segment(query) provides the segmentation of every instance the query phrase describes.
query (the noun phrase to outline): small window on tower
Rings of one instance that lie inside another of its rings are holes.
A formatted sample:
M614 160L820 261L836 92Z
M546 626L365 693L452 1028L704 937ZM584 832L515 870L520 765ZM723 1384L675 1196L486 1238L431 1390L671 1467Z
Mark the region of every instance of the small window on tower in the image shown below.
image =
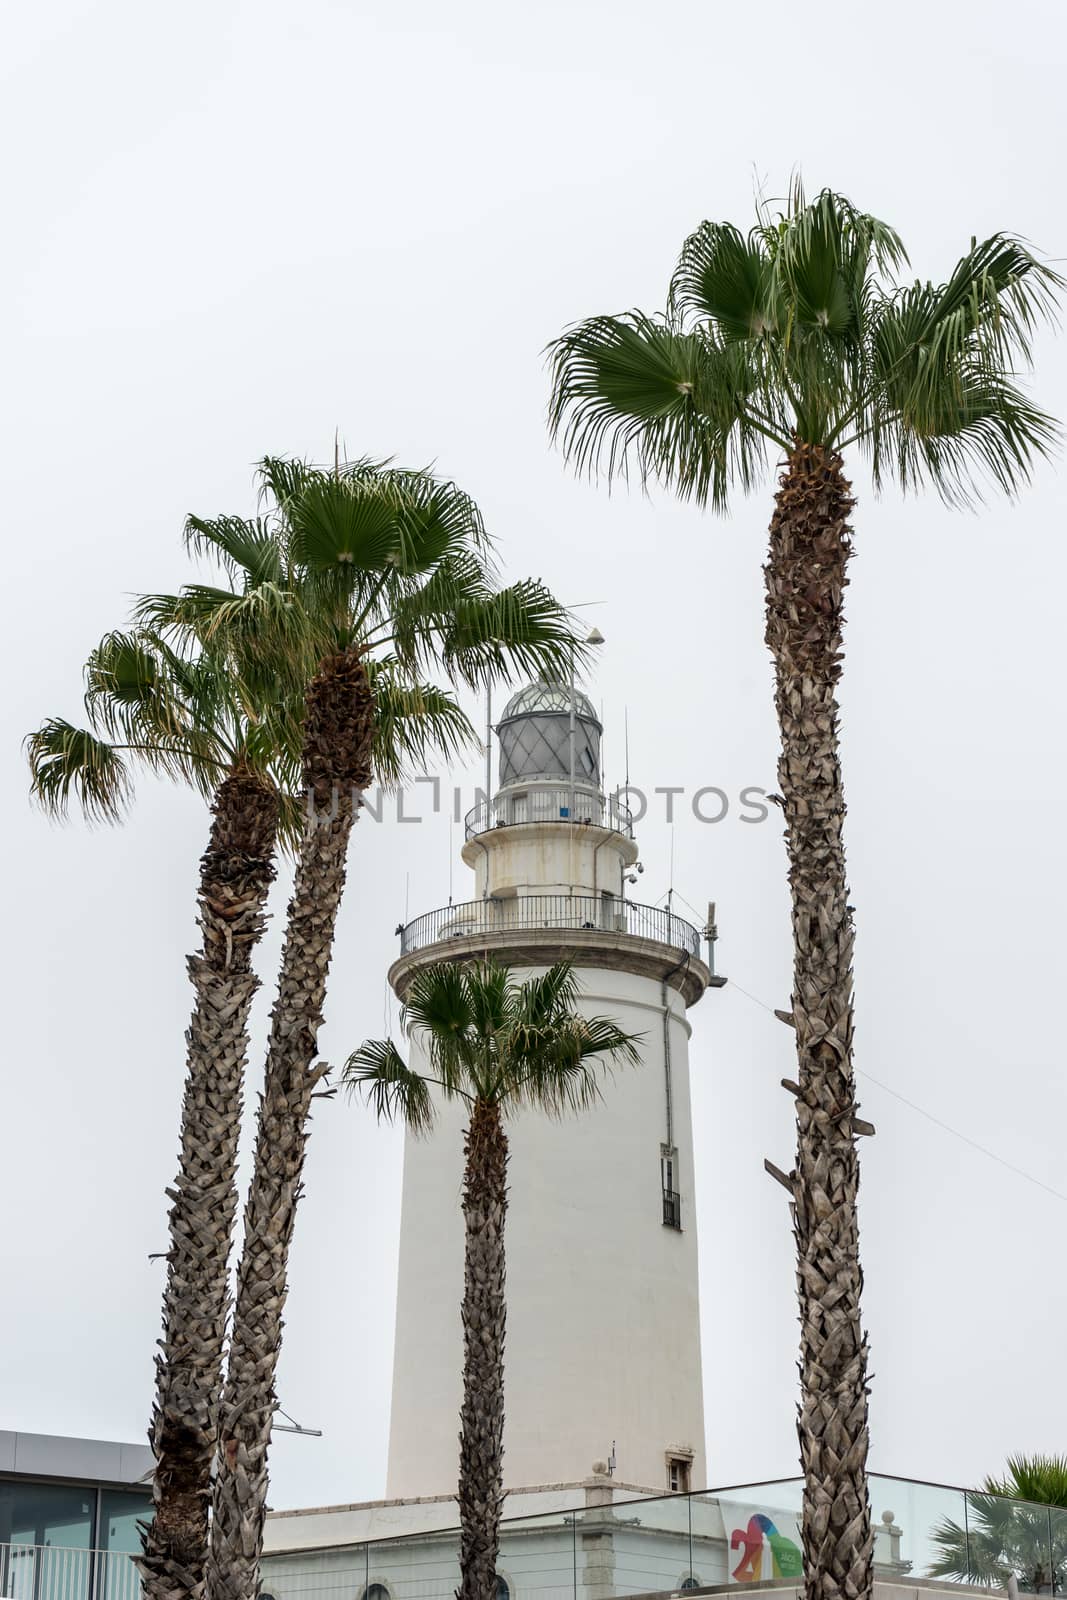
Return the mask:
M667 1459L668 1467L668 1486L671 1493L690 1493L690 1470L691 1462L687 1457L681 1456L669 1455Z
M680 1195L676 1187L676 1150L664 1145L661 1149L661 1167L663 1210L663 1224L680 1231L681 1225Z

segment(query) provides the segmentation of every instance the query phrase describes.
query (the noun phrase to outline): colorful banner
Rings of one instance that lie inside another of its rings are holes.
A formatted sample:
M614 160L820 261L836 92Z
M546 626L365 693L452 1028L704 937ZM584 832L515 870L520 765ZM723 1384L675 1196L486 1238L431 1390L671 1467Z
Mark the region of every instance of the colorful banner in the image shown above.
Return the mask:
M802 1556L798 1517L796 1513L763 1509L719 1501L728 1547L728 1570L731 1583L752 1583L770 1579L802 1577Z

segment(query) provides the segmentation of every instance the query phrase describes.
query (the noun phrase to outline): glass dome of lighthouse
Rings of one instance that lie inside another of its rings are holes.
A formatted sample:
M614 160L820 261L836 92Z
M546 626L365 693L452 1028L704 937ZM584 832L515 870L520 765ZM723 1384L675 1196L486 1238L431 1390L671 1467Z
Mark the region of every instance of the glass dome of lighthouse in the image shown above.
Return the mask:
M572 689L566 683L531 682L508 700L497 728L499 751L499 782L502 790L517 784L550 784L571 782L571 736ZM600 790L600 748L602 727L591 701L584 693L574 690L574 783L585 789Z

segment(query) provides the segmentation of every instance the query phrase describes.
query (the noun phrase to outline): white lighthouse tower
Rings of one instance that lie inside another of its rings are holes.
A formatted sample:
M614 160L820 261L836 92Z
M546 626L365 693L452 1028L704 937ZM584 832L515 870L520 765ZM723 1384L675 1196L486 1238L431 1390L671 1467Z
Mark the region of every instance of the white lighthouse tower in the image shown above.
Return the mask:
M427 963L487 956L510 966L540 970L563 958L577 967L583 1006L642 1036L641 1066L620 1068L603 1084L603 1099L593 1110L557 1121L527 1110L510 1120L504 1478L507 1489L578 1482L614 1449L618 1479L659 1492L706 1485L687 1012L717 980L701 958L699 931L667 911L630 902L625 891L638 857L628 812L601 792L600 723L588 698L565 686L536 683L511 698L498 725L499 789L467 818L463 858L476 874L473 899L423 915L402 929L402 952L388 976L401 1000L413 973ZM405 1144L398 1297L387 1493L391 1499L453 1493L457 1480L462 1347L463 1228L460 1207L463 1114L447 1105L432 1136Z

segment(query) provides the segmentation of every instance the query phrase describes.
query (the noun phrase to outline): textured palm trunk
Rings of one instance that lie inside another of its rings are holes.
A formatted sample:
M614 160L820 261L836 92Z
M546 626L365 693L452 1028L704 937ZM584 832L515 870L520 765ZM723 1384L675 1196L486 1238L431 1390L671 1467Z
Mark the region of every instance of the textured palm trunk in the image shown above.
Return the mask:
M268 1483L268 1445L277 1401L274 1382L282 1335L289 1249L300 1195L311 1099L327 1068L315 1062L336 919L344 886L347 845L361 795L371 781L373 698L359 652L355 647L326 660L308 690L304 738L304 772L310 804L289 907L277 996L272 1015L251 1182L245 1212L234 1319L221 1412L206 1589L208 1600L256 1600Z
M265 904L272 881L278 810L274 789L260 776L239 764L221 784L213 804L214 821L201 868L199 919L203 940L201 953L188 959L196 1001L187 1037L187 1074L182 1113L180 1164L171 1199L162 1340L156 1362L156 1393L150 1436L156 1458L153 1519L143 1530L142 1572L147 1600L177 1600L201 1593L207 1551L211 1469L216 1447L226 1318L229 1305L228 1267L237 1203L235 1180L249 1011L258 983L251 969L252 956L263 930Z
M787 832L794 946L793 1014L799 1068L796 1098L798 1136L796 1169L791 1178L801 1330L799 1437L805 1480L802 1527L807 1600L871 1596L873 1548L866 1471L868 1450L867 1349L859 1312L862 1286L857 1217L858 1163L855 1135L873 1130L858 1120L853 1071L852 918L848 897L842 831L845 810L839 758L836 686L841 673L842 603L850 546L851 493L838 455L797 442L781 477L771 529L766 579L767 641L774 656L781 751L778 773Z
M463 1308L464 1354L458 1498L460 1519L460 1584L456 1600L495 1600L500 1515L503 1498L502 1479L504 1409L503 1368L506 1314L504 1229L506 1213L508 1144L497 1105L479 1099L473 1108L465 1140L466 1162L463 1202L465 1225L465 1270Z

